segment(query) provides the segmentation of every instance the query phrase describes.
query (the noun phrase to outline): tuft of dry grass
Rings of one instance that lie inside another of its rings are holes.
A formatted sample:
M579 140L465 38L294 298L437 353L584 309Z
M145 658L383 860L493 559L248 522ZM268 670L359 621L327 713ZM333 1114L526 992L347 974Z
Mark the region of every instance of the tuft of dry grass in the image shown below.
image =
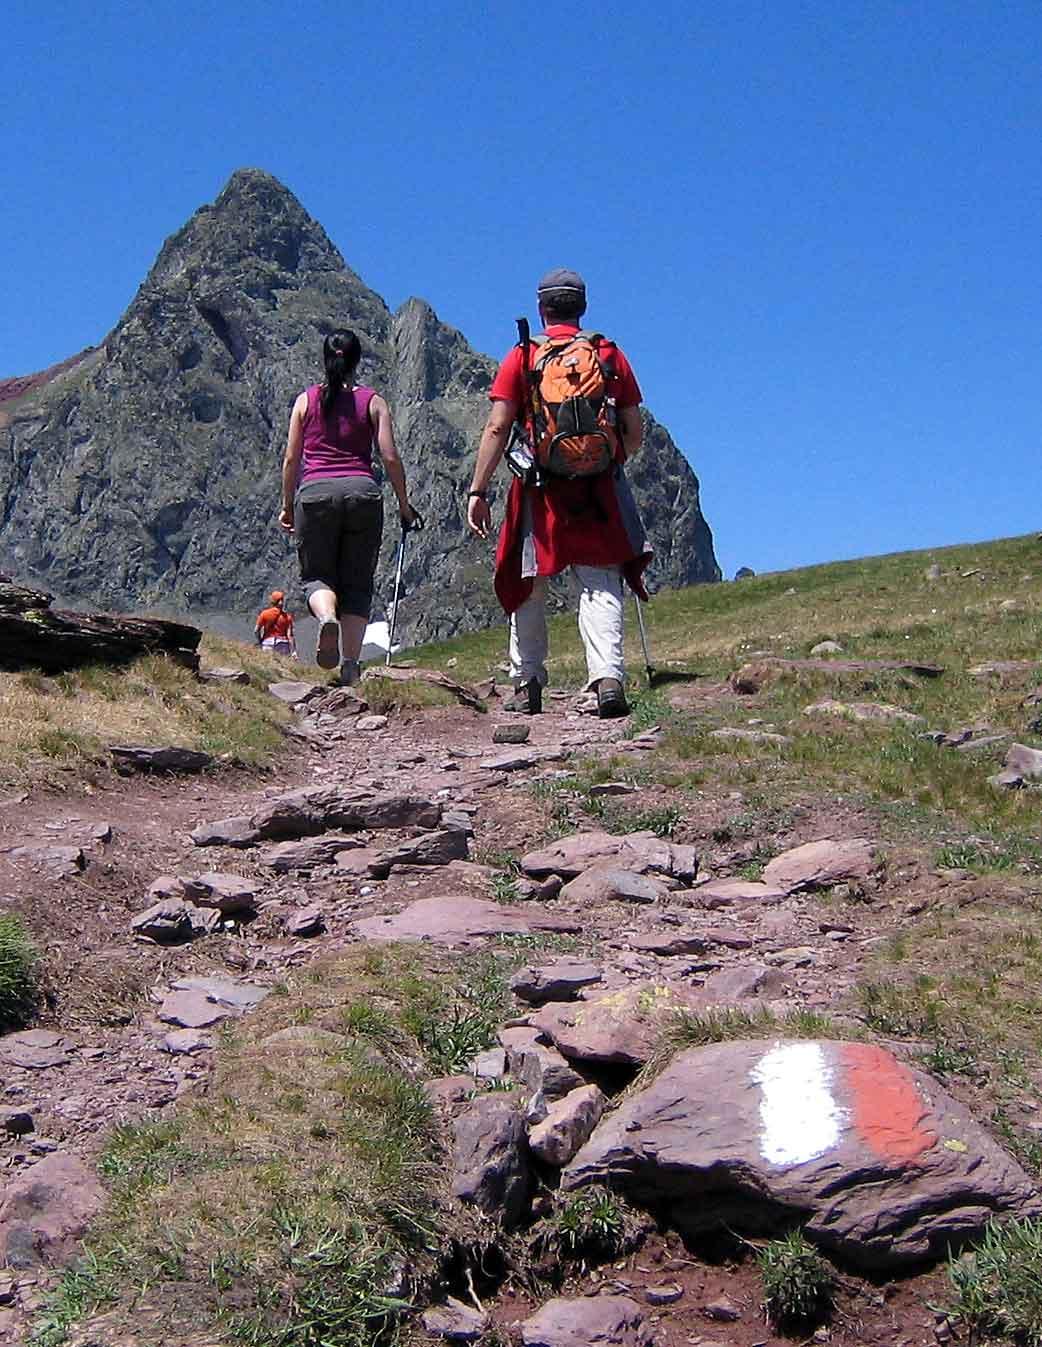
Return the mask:
M273 658L241 643L205 636L202 645L203 667L232 666L245 669L252 679L250 685L205 682L160 655L145 656L125 666L91 665L52 677L37 671L0 672L0 785L60 784L73 772L99 768L107 763L106 749L117 742L151 746L173 744L205 751L246 765L259 766L269 763L284 743L281 727L291 715L285 706L267 693L268 682L299 675L299 664Z

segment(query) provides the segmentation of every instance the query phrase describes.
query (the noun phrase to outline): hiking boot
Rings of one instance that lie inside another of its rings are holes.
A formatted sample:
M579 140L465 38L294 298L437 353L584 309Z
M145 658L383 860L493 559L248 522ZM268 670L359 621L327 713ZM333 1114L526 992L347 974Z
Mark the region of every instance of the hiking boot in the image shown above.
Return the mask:
M335 669L340 661L340 624L336 619L320 622L318 632L315 660L319 667L328 670Z
M355 685L361 680L361 666L359 661L355 660L345 660L341 662L340 673L340 682L341 686L350 687Z
M629 708L626 701L621 681L614 678L603 678L598 681L597 690L598 714L601 719L622 717L629 713Z
M503 705L505 711L531 715L541 714L542 710L542 688L537 679L527 681L516 684L514 696Z

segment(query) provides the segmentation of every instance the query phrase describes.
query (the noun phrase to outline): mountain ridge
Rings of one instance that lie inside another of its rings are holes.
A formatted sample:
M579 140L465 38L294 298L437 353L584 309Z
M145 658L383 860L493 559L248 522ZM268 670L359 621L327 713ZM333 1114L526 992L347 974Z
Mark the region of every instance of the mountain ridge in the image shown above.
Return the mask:
M201 206L162 246L130 305L100 345L38 374L0 382L0 566L69 598L129 610L151 607L177 613L250 612L271 585L295 586L295 563L275 525L279 465L289 410L299 389L321 378L321 338L335 326L354 326L363 342L360 378L387 393L415 495L431 527L409 544L402 635L414 641L471 630L502 618L491 592L491 558L465 528L463 494L487 406L486 393L495 365L417 296L394 311L349 267L322 227L281 183L260 169L239 169L212 203ZM656 549L652 583L673 586L720 577L694 474L665 431L648 413L644 449L629 471ZM397 529L386 529L377 603L385 605Z

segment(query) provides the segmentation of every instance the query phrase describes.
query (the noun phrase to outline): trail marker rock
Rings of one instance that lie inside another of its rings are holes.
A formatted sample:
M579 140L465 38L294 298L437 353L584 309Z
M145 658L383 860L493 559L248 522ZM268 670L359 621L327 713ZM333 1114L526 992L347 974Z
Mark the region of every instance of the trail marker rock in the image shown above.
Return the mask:
M692 1235L722 1224L756 1234L772 1232L779 1221L799 1212L809 1238L860 1267L874 1270L941 1256L950 1246L979 1232L993 1216L1036 1217L1042 1210L1036 1186L954 1099L929 1077L905 1066L880 1047L862 1043L799 1041L736 1041L691 1049L679 1055L653 1083L604 1119L561 1176L565 1191L604 1182L660 1209L682 1233Z

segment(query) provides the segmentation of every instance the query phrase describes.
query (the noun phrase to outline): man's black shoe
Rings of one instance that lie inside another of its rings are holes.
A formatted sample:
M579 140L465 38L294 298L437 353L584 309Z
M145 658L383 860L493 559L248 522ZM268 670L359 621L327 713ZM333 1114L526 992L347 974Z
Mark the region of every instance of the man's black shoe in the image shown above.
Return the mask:
M610 678L601 678L597 686L598 712L601 719L622 717L629 713L629 708L626 701L622 685L618 679Z
M542 710L542 687L535 678L526 682L516 684L515 695L504 704L505 711L531 715L541 714Z

